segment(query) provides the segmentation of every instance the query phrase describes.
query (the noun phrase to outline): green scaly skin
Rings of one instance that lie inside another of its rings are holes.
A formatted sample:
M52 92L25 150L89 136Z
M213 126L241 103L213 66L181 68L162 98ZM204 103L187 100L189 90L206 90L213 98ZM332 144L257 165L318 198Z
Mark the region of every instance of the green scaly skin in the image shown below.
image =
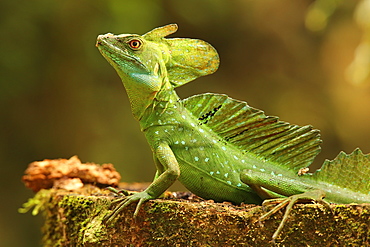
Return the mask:
M111 221L124 207L133 202L138 201L135 213L135 217L144 201L157 198L178 179L188 189L195 194L206 199L212 199L218 202L229 201L238 204L242 202L259 204L265 199L288 197L303 193L303 198L310 197L319 200L326 194L325 201L335 203L370 203L369 186L370 168L370 157L357 149L350 156L342 153L333 161L327 161L319 172L298 175L300 170L311 164L320 149L319 133L309 126L301 127L282 122L276 118L265 116L262 111L249 107L246 103L231 99L224 95L216 94L208 94L198 95L185 100L180 100L174 89L201 76L211 74L217 70L219 63L219 58L215 49L209 44L200 40L183 38L173 39L164 37L177 31L177 24L171 24L153 30L143 35L129 34L116 35L110 34L100 35L97 40L97 46L100 52L115 69L121 78L129 97L133 115L138 120L152 150L157 171L154 181L145 191L126 196L110 216ZM287 204L289 198L282 203Z

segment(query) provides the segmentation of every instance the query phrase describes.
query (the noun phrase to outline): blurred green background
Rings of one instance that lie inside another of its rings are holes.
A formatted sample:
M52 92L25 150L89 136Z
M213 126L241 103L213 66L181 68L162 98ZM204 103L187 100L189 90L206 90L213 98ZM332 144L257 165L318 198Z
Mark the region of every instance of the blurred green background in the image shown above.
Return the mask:
M269 115L279 116L282 120L299 125L311 124L322 131L323 150L315 162L316 168L327 158L332 159L341 151L352 152L358 145L366 153L370 152L370 81L369 77L370 61L370 1L308 0L186 0L144 0L140 1L98 0L33 0L0 1L0 86L1 115L0 130L1 188L0 246L40 246L42 217L18 214L17 210L33 193L24 187L20 179L29 162L49 158L67 158L77 154L83 162L113 163L121 173L123 181L151 181L154 171L151 153L137 122L132 117L125 91L116 73L99 53L95 45L97 35L109 32L116 33L144 33L155 27L171 23L179 23L179 31L171 37L190 37L203 39L211 43L220 53L221 63L219 71L213 75L199 79L178 89L181 98L204 92L225 93L234 98L247 101L250 105L263 110Z

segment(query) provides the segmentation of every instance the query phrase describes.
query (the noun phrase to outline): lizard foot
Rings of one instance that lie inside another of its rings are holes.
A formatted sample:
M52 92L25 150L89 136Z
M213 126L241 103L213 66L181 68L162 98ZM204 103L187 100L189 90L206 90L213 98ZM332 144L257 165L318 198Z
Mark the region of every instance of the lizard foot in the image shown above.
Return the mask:
M110 191L116 195L117 196L128 196L133 193L131 193L128 191L124 189L119 189L119 190L113 187L109 186L109 187L104 188Z
M275 207L259 218L260 223L268 218L284 207L286 208L283 218L279 225L279 226L272 236L272 242L274 243L279 234L283 228L295 203L300 202L310 202L314 201L317 203L321 204L330 210L330 204L324 201L325 193L320 190L316 190L310 191L304 193L291 196L286 198L282 198L265 200L262 205L264 208L268 205L277 204Z
M145 191L134 193L133 194L127 191L122 192L114 189L113 192L117 194L118 194L122 193L126 195L122 198L117 199L112 202L112 204L114 204L118 203L118 205L114 208L112 212L108 214L104 217L103 221L107 223L107 224L111 223L114 218L127 206L132 203L138 201L134 214L134 218L136 217L143 203L148 200L153 199L153 197L151 196Z

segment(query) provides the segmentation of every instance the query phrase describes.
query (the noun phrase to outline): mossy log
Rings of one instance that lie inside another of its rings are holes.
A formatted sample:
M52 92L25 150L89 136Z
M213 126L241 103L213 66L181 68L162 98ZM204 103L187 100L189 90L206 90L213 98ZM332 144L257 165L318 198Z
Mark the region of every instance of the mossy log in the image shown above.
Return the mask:
M283 212L279 212L260 224L258 219L264 212L261 206L249 205L236 206L226 203L215 203L210 201L175 199L157 199L146 202L134 220L133 215L135 203L122 210L117 219L108 226L102 220L115 206L111 203L115 198L105 190L101 190L93 186L86 186L78 191L70 192L52 189L39 191L35 198L45 215L45 224L43 228L44 240L44 246L210 246L272 246L271 237L281 221ZM296 204L291 214L277 240L277 246L370 246L370 205L331 205L331 211L319 204Z

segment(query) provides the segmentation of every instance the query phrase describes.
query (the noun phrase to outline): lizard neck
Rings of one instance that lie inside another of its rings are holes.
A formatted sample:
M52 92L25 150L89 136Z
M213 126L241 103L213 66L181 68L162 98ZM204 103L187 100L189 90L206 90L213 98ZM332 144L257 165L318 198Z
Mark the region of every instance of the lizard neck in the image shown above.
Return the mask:
M139 120L142 131L145 131L148 127L153 126L163 125L170 124L175 124L179 122L177 120L174 113L173 118L168 115L164 116L165 112L170 109L176 111L177 106L180 99L175 91L171 85L162 89L158 92L152 102L145 110L141 119Z
M166 75L161 76L155 75L137 74L133 73L129 74L125 73L121 73L120 76L129 98L132 112L134 116L134 118L140 122L143 122L151 112L155 106L161 102L172 102L173 98L178 98L173 88Z

